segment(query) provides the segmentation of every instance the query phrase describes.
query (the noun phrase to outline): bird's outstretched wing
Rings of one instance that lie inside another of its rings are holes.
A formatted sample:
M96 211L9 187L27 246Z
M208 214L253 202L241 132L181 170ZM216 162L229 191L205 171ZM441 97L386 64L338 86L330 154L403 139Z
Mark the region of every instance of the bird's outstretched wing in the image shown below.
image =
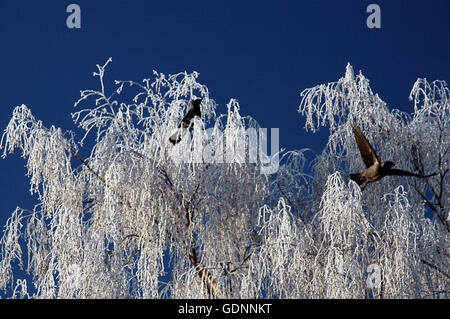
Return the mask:
M403 170L399 169L390 169L387 175L406 176L412 176L420 178L426 178L437 175L439 173L435 173L428 175L424 175L418 174Z
M353 133L362 158L367 168L371 167L374 164L379 161L375 151L363 134L360 128L356 125L354 126L353 127Z

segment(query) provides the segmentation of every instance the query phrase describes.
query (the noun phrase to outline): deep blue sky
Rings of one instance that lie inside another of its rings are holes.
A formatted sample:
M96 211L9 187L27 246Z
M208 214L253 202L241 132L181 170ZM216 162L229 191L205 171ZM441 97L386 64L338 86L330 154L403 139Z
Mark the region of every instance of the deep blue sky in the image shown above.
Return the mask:
M223 113L230 98L237 98L241 105L241 114L254 116L264 128L280 127L280 145L287 149L313 148L319 153L324 146L327 135L326 129L315 135L303 131L304 119L297 113L300 92L306 88L336 80L344 75L347 62L371 80L371 87L392 108L411 111L412 106L407 97L417 77L449 81L450 33L450 0L402 1L397 0L345 1L279 1L91 1L0 1L0 131L6 127L14 107L23 103L30 107L35 117L42 120L46 126L56 125L64 130L75 130L70 114L81 89L93 88L98 83L92 76L96 64L102 64L110 57L114 58L107 71L106 81L112 84L114 79L139 81L152 75L153 69L166 74L195 70L200 73L199 81L208 86L211 96L220 105L216 113ZM29 200L29 185L25 173L25 161L17 154L0 160L0 185L2 196L0 203L0 223L2 230L7 218L16 206L32 208L33 202ZM81 6L81 29L67 29L66 24L66 8L71 2ZM376 2L381 8L381 29L369 29L366 25L366 6Z

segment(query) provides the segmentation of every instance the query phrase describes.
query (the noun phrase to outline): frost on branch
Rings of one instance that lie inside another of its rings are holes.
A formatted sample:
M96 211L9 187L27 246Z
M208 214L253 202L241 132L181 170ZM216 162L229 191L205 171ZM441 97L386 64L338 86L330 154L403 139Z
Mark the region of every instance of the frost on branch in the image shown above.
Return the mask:
M199 73L182 72L169 76L155 71L153 76L140 82L116 80L112 89L103 78L110 59L93 74L100 81L97 89L82 90L72 118L82 131L80 139L55 127L45 128L24 105L17 107L1 139L2 157L18 149L26 160L31 193L37 195L37 202L33 209L17 208L8 220L0 242L0 288L12 297L32 298L333 298L448 297L449 130L449 92L445 82L419 79L410 94L415 107L412 115L390 109L370 88L369 81L360 73L356 77L348 64L345 76L337 81L303 91L299 110L306 118L306 128L314 132L321 126L330 126L330 138L323 152L311 161L306 160L309 150L277 152L270 157L261 153L261 129L256 121L243 113L237 100L232 98L221 115L206 86L198 82ZM358 124L384 160L392 160L401 168L425 174L439 173L425 181L391 176L369 185L364 192L346 176L364 168L351 129L353 122ZM202 117L193 118L194 129L174 146L168 141L195 98L202 98ZM280 155L274 174L264 174L262 166ZM30 273L31 284L23 278L13 278L15 265ZM79 149L90 145L88 157L81 157ZM375 264L374 286L368 285Z
M366 218L360 202L361 193L358 187L353 183L345 184L339 173L334 173L328 177L324 193L320 205L320 210L318 214L323 232L323 237L319 239L321 243L317 256L318 269L323 267L323 271L317 273L314 278L315 288L321 294L328 298L338 298L363 297L365 289L365 268L370 264L371 256L369 252L369 236L373 236L373 231Z
M216 105L205 86L197 82L198 74L184 72L168 76L154 71L154 79L145 79L141 83L130 81L115 81L116 88L109 93L103 76L109 60L93 75L99 78L100 88L81 91L81 98L74 104L80 109L71 116L84 132L79 145L91 139L94 145L88 158L81 158L73 136L53 127L47 128L34 118L26 106L17 107L2 139L3 156L19 148L26 159L31 182L31 191L39 194L38 203L33 210L17 209L11 217L1 240L1 289L13 284L12 265L17 260L31 275L37 291L30 297L53 298L115 298L202 297L233 296L228 293L237 284L257 240L257 217L268 191L267 179L261 174L257 163L246 160L248 149L243 133L249 128L260 129L255 120L240 115L238 101L230 100L227 114L216 117ZM194 97L202 97L202 119L195 118L193 134L174 147L168 140ZM160 280L168 273L170 278L169 282Z
M360 73L356 78L349 63L345 76L337 81L307 89L302 92L299 112L306 116L306 128L315 131L321 126L330 126L330 136L326 147L317 159L313 184L317 198L327 195L330 175L337 171L344 172L346 181L349 173L362 172L365 168L352 132L352 125L359 125L382 161L390 160L396 163L396 167L423 175L437 173L436 176L424 179L400 176L390 176L367 186L360 199L367 220L376 233L382 236L371 244L378 254L375 263L380 266L382 283L379 291L369 292L378 297L433 297L448 293L444 283L449 284L448 255L450 198L449 193L450 133L450 95L446 82L437 80L430 83L425 79L417 79L409 96L414 105L412 115L394 109L390 111L382 100L370 90L369 81ZM370 236L370 240L377 238Z

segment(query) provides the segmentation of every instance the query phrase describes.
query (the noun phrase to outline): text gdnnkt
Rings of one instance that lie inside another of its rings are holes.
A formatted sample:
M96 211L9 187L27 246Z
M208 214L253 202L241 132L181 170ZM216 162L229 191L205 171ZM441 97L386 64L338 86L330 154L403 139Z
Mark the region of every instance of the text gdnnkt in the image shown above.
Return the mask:
M226 303L220 308L213 308L213 306L201 305L190 305L186 302L185 305L179 306L178 311L179 314L204 314L207 318L211 313L213 311L221 311L226 314L231 313L235 314L238 313L245 314L252 313L259 314L270 313L270 306L273 304L268 304L248 303L244 304L236 303Z

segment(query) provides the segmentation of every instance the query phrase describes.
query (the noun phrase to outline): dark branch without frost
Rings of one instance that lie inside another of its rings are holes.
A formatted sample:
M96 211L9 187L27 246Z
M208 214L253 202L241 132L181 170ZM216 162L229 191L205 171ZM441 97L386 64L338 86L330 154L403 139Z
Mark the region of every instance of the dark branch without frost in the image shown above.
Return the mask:
M189 262L193 265L198 275L201 280L206 291L209 297L214 298L217 296L217 292L216 285L215 281L210 273L201 265L195 245L195 241L193 237L192 231L190 230L193 216L193 211L189 208L195 198L199 188L201 182L198 182L193 193L188 201L184 205L184 209L186 213L186 226L190 232L191 240L191 248L188 257Z
M106 184L104 179L101 177L100 177L98 173L92 169L88 163L76 152L74 148L70 147L70 153L76 158L90 171L104 184Z

